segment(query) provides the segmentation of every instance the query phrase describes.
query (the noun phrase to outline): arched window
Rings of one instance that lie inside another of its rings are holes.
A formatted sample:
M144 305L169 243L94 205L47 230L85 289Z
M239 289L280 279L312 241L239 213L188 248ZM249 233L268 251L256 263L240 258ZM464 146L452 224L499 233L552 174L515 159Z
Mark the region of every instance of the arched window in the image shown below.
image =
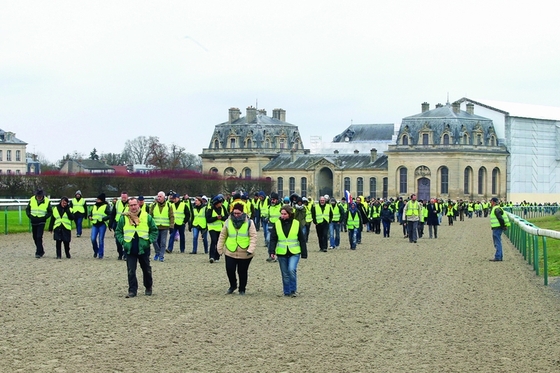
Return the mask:
M247 179L251 179L251 170L250 168L246 168L244 171L244 178Z
M216 140L214 140L214 149L219 149L219 142L216 138Z
M399 193L404 194L408 193L407 192L407 168L403 167L399 169Z
M492 175L491 188L493 196L498 194L499 176L499 170L498 168L494 168L492 171Z
M278 177L277 182L277 192L279 196L279 199L282 199L284 195L283 194L283 179L282 177Z
M468 145L469 143L469 139L468 134L464 134L463 137L463 144Z
M464 171L464 194L469 194L470 192L470 179L471 171L470 167L466 167Z
M218 169L214 167L210 169L210 173L212 174L216 174L218 173Z
M230 141L230 148L233 149L237 146L236 145L235 138L231 138Z
M486 175L486 169L483 167L481 167L478 172L478 186L477 190L479 195L480 195L484 194L484 190Z
M385 199L389 198L388 197L388 179L389 178L385 177L383 179L383 193L382 197Z
M351 184L350 179L349 177L345 177L344 180L344 189L349 191L350 193L351 191Z
M448 190L449 172L448 168L444 166L444 167L441 168L441 193L444 194L448 194Z
M481 134L477 134L477 140L476 145L483 145L482 136Z
M402 138L402 145L408 145L408 137L407 135L403 135Z
M491 136L490 139L490 145L492 146L496 146L496 140L494 136Z
M444 134L443 139L443 145L449 145L449 136L448 134Z
M377 179L373 177L371 178L370 179L370 194L369 192L370 197L375 198L377 198L376 191L377 185L376 180Z
M303 197L307 197L307 179L306 177L302 177L301 180L301 196Z
M289 195L291 195L295 193L295 179L294 177L290 177L289 180Z
M425 134L422 135L422 144L425 145L429 145L429 135L425 133Z
M357 196L362 196L363 194L363 187L364 187L363 183L363 179L362 177L358 177L357 180Z

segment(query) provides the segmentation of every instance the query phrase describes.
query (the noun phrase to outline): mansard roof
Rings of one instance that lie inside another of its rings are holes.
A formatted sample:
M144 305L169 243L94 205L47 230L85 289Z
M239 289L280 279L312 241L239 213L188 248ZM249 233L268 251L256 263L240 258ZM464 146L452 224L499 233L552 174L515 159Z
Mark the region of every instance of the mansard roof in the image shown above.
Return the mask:
M7 131L0 129L0 143L11 144L16 144L27 145L27 143L15 137L15 133Z
M306 170L313 169L322 164L331 164L335 169L342 170L371 169L375 169L388 170L387 155L380 155L373 163L371 154L306 154L305 156L293 157L289 154L281 154L263 167L263 171L299 170Z
M480 100L474 100L464 97L457 101L460 102L469 102L486 108L492 110L514 117L529 118L549 120L560 120L560 107L554 107L541 105L525 104L500 101L482 99Z
M454 109L451 104L447 103L432 110L428 110L422 113L403 118L399 131L397 143L400 144L401 135L406 134L412 139L412 144L417 144L421 132L427 130L433 134L432 138L435 145L440 144L444 133L450 135L450 143L455 144L459 144L462 137L466 134L470 136L474 133L482 133L485 140L492 135L496 136L492 120L484 117L460 110L459 108Z
M333 142L355 142L378 141L391 141L394 130L394 126L391 122L390 124L352 124L341 133L333 138Z

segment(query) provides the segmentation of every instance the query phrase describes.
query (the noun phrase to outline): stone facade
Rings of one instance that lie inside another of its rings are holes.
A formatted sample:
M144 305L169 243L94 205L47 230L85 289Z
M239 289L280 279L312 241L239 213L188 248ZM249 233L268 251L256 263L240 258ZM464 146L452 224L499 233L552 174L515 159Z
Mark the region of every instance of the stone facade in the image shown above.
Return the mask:
M0 174L6 175L7 174L22 175L27 173L26 152L26 147L27 143L15 137L15 133L11 132L7 132L0 129Z

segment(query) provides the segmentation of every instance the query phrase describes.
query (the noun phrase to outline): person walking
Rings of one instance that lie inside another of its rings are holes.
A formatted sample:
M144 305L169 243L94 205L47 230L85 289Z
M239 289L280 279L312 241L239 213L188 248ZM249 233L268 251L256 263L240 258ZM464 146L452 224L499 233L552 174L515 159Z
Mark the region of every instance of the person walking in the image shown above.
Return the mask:
M43 257L45 253L43 243L43 236L46 222L52 215L52 209L49 198L45 197L43 189L37 189L34 196L31 197L26 208L26 214L30 220L32 231L32 235L36 249L35 258L39 258Z
M283 291L284 296L297 297L297 267L300 259L307 259L307 248L305 240L305 235L299 220L294 218L293 208L287 204L281 207L281 214L280 218L275 224L271 232L269 254L278 261L282 277Z
M211 206L206 209L206 218L208 230L210 236L209 259L210 263L218 262L220 258L217 248L219 237L225 221L226 221L229 215L223 204L225 200L223 194L217 194L211 201ZM256 229L256 222L252 219L255 226Z
M173 231L174 223L174 217L173 210L170 204L166 199L166 195L163 191L159 191L156 197L156 201L152 205L150 209L150 214L154 220L158 230L158 236L154 244L154 250L155 252L154 261L164 262L164 258L167 245L167 233Z
M418 224L420 220L421 216L421 204L417 200L416 194L412 194L409 200L404 207L403 212L403 220L406 220L408 233L409 243L416 243L418 238Z
M76 228L76 236L81 238L82 232L83 219L87 216L88 209L87 204L85 198L82 198L81 190L77 190L73 199L69 201L70 211L74 217L74 221Z
M53 238L56 243L56 259L61 259L62 255L62 244L64 244L66 258L71 259L70 248L72 221L74 218L69 205L69 201L67 197L62 197L58 205L53 208L52 215L49 226L49 232L53 233Z
M491 203L490 222L492 233L493 242L495 249L495 254L493 259L490 259L490 261L495 262L501 262L503 259L503 254L501 236L503 232L507 230L510 225L509 217L508 216L499 205L499 201L497 197L493 197L490 202Z
M166 251L166 253L172 253L174 246L175 237L178 233L179 237L179 249L181 253L185 253L185 227L187 220L189 212L187 205L185 201L181 201L179 193L173 193L172 200L169 205L173 211L174 221L174 227L169 229L170 235Z
M133 198L128 203L129 210L123 214L119 220L115 232L115 237L122 245L126 255L128 282L128 292L125 298L131 298L136 297L138 288L138 282L136 273L138 263L143 273L143 284L145 288L145 295L152 296L153 285L152 269L150 265L150 246L157 240L159 231L152 216L141 211L137 199Z
M239 295L245 295L248 278L248 270L256 248L257 240L257 234L255 226L244 211L244 207L242 203L238 203L233 206L232 213L225 222L220 234L217 246L218 254L220 255L224 254L225 260L226 273L230 284L226 294L231 294L237 289L239 289ZM238 283L237 275L239 279Z
M282 206L280 202L278 193L272 192L270 196L268 211L266 215L268 216L268 225L267 223L268 232L265 244L266 244L267 250L270 248L270 232L275 223L279 220L280 216L280 210ZM268 262L277 262L273 257L269 255L269 257L265 260Z
M380 219L382 223L383 227L383 237L385 238L389 238L390 236L390 230L391 224L394 220L394 212L390 209L390 205L389 202L385 202L382 207L380 214Z
M111 212L111 216L108 228L110 231L115 229L118 222L123 214L128 211L128 194L126 191L122 191L121 194L120 199L114 202L113 206L110 211ZM118 260L122 260L126 258L125 257L124 251L122 246L119 242L115 236L115 241L117 248L118 256Z
M330 206L332 213L332 219L329 224L329 234L330 244L329 249L338 249L340 244L340 239L341 221L343 213L342 209L333 196L330 200Z
M319 244L320 252L327 252L328 244L329 225L332 219L332 209L330 208L330 204L326 204L326 199L323 195L319 199L319 203L314 205L311 210L313 222L315 225Z
M199 196L197 196L194 202L193 211L193 218L192 223L189 227L189 231L193 230L192 231L193 235L193 248L190 254L197 254L199 235L202 237L203 245L205 254L208 254L208 239L207 237L208 233L206 217L207 204L207 200L206 200Z
M347 217L347 228L349 241L351 250L356 250L357 245L358 233L362 224L362 216L358 209L356 202L351 201L349 205Z
M104 237L110 220L111 210L110 206L106 201L106 195L102 193L96 197L96 202L92 208L88 217L91 222L92 226L91 234L90 238L92 243L93 251L94 252L93 257L96 258L103 259L104 255Z

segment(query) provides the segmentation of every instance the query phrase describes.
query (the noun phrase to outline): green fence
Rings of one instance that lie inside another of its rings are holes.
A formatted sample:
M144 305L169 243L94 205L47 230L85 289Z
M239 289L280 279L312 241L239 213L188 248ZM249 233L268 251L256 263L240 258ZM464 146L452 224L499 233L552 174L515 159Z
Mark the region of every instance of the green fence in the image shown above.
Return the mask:
M560 239L560 232L551 230L541 229L537 227L533 224L518 216L507 211L511 224L509 229L505 233L513 244L523 256L527 262L531 265L538 276L540 275L540 261L542 258L543 268L544 285L548 285L548 266L547 243L547 238Z

